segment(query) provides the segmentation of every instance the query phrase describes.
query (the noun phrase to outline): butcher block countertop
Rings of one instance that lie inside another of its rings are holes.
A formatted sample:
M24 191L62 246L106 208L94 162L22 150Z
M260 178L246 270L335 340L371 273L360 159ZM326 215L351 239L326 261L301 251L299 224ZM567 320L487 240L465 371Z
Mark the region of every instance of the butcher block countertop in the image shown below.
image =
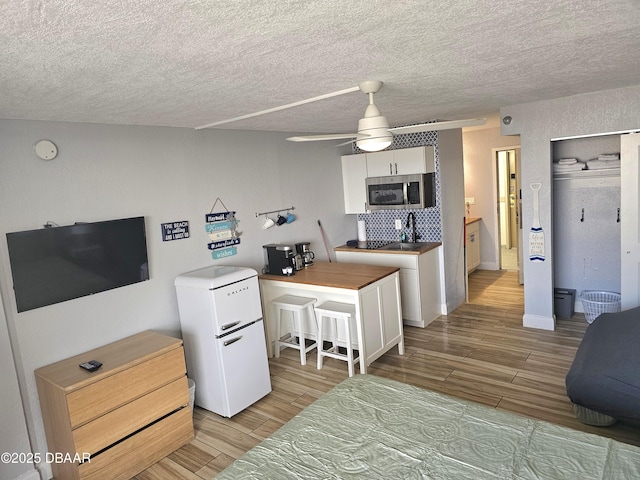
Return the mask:
M343 245L334 248L334 251L380 254L382 253L386 254L393 253L391 254L410 255L421 255L442 245L442 242L420 242L420 247L413 250L406 250L386 249L384 246L379 248L372 249L360 248Z
M314 262L313 265L297 271L291 276L286 276L267 274L263 274L259 276L259 280L267 280L312 285L355 290L363 288L395 272L400 271L398 267L375 266L373 265L330 262Z
M481 220L481 217L468 217L464 219L467 226L468 225L472 223L477 222Z

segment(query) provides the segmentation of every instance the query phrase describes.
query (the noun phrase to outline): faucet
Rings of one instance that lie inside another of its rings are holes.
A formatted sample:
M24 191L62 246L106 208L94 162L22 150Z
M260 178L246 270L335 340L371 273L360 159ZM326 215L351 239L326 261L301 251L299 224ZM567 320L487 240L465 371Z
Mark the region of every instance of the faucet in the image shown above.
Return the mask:
M416 230L416 223L415 216L413 212L410 212L407 217L406 223L405 227L408 228L411 224L412 228L411 242L415 243L417 240L418 236Z

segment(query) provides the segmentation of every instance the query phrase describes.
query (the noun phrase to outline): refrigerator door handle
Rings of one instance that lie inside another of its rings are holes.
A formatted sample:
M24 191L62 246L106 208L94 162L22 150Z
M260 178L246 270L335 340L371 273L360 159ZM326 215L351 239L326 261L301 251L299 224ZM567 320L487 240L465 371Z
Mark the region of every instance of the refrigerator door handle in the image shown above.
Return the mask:
M220 327L222 331L224 331L236 326L237 325L241 323L241 321L237 321L227 324L226 324Z
M226 340L223 343L224 346L228 346L242 339L243 337L244 336L240 336L232 339Z

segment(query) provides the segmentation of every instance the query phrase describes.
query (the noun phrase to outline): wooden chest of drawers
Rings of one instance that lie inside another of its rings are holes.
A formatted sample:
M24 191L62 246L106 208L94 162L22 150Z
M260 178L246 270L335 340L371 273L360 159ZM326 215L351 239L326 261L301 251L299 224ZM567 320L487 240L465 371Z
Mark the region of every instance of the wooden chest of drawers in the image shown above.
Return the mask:
M182 340L147 331L38 369L35 373L48 446L49 455L58 454L63 461L51 463L55 479L128 479L193 439L194 435ZM90 373L78 365L89 360L97 360L103 363L100 369ZM83 460L89 461L69 461L69 458Z

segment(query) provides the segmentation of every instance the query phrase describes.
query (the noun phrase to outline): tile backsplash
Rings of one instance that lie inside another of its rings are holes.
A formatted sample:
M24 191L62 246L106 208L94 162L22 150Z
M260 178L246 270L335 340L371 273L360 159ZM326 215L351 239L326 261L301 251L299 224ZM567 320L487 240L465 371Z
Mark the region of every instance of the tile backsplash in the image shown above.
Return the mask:
M357 220L365 220L367 240L382 240L399 241L402 231L409 236L412 228L405 228L407 217L410 212L414 213L416 221L416 230L419 237L417 241L442 241L441 194L441 186L439 170L438 143L437 132L432 131L409 134L394 135L394 141L390 149L408 148L429 145L433 145L435 149L435 164L436 206L424 209L382 210L364 214L357 214ZM403 229L399 231L395 229L395 219L401 219ZM353 153L363 153L356 147L354 142Z

